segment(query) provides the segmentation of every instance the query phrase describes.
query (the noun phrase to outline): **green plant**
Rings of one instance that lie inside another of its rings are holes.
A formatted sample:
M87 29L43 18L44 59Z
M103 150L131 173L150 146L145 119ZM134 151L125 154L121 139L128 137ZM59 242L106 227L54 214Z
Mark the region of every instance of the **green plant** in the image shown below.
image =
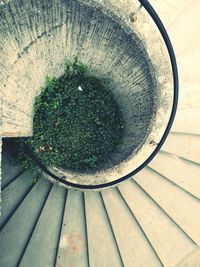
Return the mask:
M52 77L46 77L46 86L42 90L40 95L35 99L34 112L34 125L33 137L29 138L24 142L28 144L40 160L47 166L58 166L74 171L93 171L99 169L102 163L106 162L110 156L112 152L116 150L121 141L123 135L124 123L122 118L122 114L111 92L105 88L99 79L90 75L87 66L76 57L73 61L66 60L65 65L65 74L58 78ZM30 169L35 169L35 164L31 158L25 156L22 143L19 143L18 155L25 168Z

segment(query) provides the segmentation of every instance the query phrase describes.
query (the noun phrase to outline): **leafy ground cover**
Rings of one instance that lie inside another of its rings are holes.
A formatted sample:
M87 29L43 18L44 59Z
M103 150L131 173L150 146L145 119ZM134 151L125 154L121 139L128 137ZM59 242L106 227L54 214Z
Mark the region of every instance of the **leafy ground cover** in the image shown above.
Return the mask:
M73 171L89 172L99 169L102 164L107 161L110 156L116 149L120 143L122 138L125 125L123 120L121 111L111 92L105 88L99 79L90 75L87 66L82 63L76 58L72 61L67 60L64 75L58 78L52 77L46 77L46 85L39 96L35 100L34 112L33 135L25 141L36 155L46 167L52 166L61 167ZM20 140L18 148L18 156L26 169L34 168L34 164L33 160L25 155Z

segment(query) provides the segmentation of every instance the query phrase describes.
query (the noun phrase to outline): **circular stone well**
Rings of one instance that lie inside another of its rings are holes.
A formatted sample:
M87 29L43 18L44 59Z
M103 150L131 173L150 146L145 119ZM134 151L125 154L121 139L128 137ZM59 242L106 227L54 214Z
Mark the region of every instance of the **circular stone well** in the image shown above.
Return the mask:
M112 92L122 111L126 126L122 144L100 171L93 173L74 173L54 167L50 170L54 175L61 177L66 186L94 189L113 185L123 180L124 177L138 168L149 158L162 138L170 118L173 102L174 87L171 65L167 50L159 32L150 16L143 8L140 12L136 21L132 24L129 19L131 12L126 5L120 4L116 5L113 1L104 2L100 1L62 0L41 1L35 0L12 0L8 1L1 1L0 8L0 44L1 48L0 52L1 64L0 69L1 73L1 84L3 95L3 128L4 132L16 129L24 133L25 137L32 134L33 110L35 96L39 95L47 75L58 77L63 74L65 59L71 59L76 56L84 63L88 65L91 73L103 81L109 80L113 83L108 87ZM139 2L133 1L132 9L137 10Z

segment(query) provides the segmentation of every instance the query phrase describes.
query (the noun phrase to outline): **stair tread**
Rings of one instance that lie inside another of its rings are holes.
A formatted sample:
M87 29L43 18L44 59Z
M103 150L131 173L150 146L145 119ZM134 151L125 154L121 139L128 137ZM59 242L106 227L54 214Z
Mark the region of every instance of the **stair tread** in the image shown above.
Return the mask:
M130 208L135 215L154 248L162 262L163 262L164 266L172 266L176 264L182 258L188 253L192 251L196 246L177 226L153 201L153 200L146 195L138 186L131 181L127 181L119 186L119 189L127 203Z
M31 174L27 172L25 173L24 173L16 180L3 190L2 195L1 193L2 198L1 209L0 226L0 230L2 226L7 220L15 210L22 201L27 194L32 188L33 187L32 182L32 174Z
M49 195L46 203L43 209L36 226L26 249L19 266L22 267L30 267L34 266L41 267L47 266L50 267L54 267L55 260L56 254L56 244L58 241L59 236L59 232L61 225L61 221L64 202L64 198L66 190L64 188L54 185Z
M56 267L70 266L79 266L84 267L88 266L88 261L87 246L86 235L85 222L83 202L83 193L77 191L69 190L68 192L64 215L63 219L62 228L59 245L57 258L57 262Z
M172 131L175 132L181 133L200 134L200 108L196 108L194 109L178 110L177 114L176 115L175 121L172 127Z
M125 267L130 267L134 266L137 267L143 267L149 266L153 267L162 266L162 265L151 247L136 221L133 216L127 208L126 204L124 202L116 189L104 191L103 190L102 195L111 223L115 237L116 238L121 255Z
M200 166L197 165L179 158L175 156L165 153L159 152L152 162L150 162L149 166L158 172L163 175L168 179L195 196L200 199Z
M190 80L186 80L182 85L181 89L179 92L179 110L178 112L182 110L190 110L190 113L194 108L194 111L198 108L200 107L200 99L199 82L199 78L195 77L195 74L194 77L190 77ZM200 57L197 53L193 52L194 53L194 57ZM198 53L200 53L199 48L200 47L196 47L195 50L198 49ZM189 59L191 56L191 51L188 55ZM193 76L192 73L191 71L190 76ZM180 65L179 68L180 70ZM188 89L189 87L189 91Z
M163 151L179 156L197 163L200 163L200 136L196 135L182 134L180 134L170 133L165 143L162 148Z
M156 11L159 15L167 29L168 29L175 19L176 20L184 11L184 10L187 11L188 4L190 4L191 0L181 0L172 2L170 1L165 1L159 2L156 0L152 0L148 1L150 2ZM172 31L174 27L173 25L172 29Z
M123 266L116 243L115 239L112 232L108 218L101 199L100 193L87 192L85 194L86 216L87 225L88 241L89 252L90 266L100 267L103 266L107 267L114 266L118 267Z
M145 168L142 172L135 176L134 175L134 180L151 196L178 225L200 246L200 201L185 192L178 187L174 185L164 178L150 169Z
M24 246L25 246L36 219L42 207L43 202L45 201L47 196L50 189L51 184L47 181L41 178L31 191L12 217L0 233L0 266L7 267L13 267L15 266L24 250Z
M23 169L20 165L16 163L11 153L12 150L10 149L12 144L11 142L3 140L2 153L2 188L3 188L8 184L16 177L20 174L22 173Z

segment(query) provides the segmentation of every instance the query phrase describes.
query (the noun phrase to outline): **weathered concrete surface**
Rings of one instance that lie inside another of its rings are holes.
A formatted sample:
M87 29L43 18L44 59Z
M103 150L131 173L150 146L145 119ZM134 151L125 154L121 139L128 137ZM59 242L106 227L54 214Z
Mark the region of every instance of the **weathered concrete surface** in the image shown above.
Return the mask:
M55 267L55 259L57 251L57 245L59 238L59 232L61 225L60 226L62 216L65 199L65 189L60 187L54 186L49 194L48 199L43 209L34 231L34 233L26 249L22 259L19 265L21 267L33 266L42 267L46 266L51 267ZM46 223L46 222L48 222L48 227Z
M81 192L70 190L67 195L66 204L64 211L63 221L61 223L61 233L58 250L56 262L56 267L74 266L78 266L85 267L89 266L88 252L86 226L86 220L84 212L84 202L83 193Z
M134 176L134 180L158 203L172 219L186 232L199 247L200 245L200 204L199 199L194 197L178 187L173 185L173 184L160 174L156 172L149 168L144 168L141 172ZM181 243L177 238L176 242ZM163 196L167 193L167 198Z
M185 160L175 155L167 153L161 152L156 156L156 157L149 165L149 166L168 179L173 183L171 184L175 183L186 191L189 192L194 196L199 199L200 199L200 168L199 164L197 164L187 160Z
M120 195L119 191L113 188L102 192L102 197L112 226L114 235L119 248L120 253L125 267L133 267L131 266L140 267L144 267L148 266L155 267L161 267L162 265L149 244L147 239L143 232L141 231L141 227L137 220L130 211L128 207L123 199Z
M198 249L200 248L196 249L191 253L188 254L190 255L187 255L184 259L180 261L181 262L174 267L199 267L200 265L200 249Z
M188 238L188 237L171 218L167 216L160 207L154 200L153 196L151 197L146 194L145 189L139 187L136 183L129 180L119 186L119 189L129 206L129 207L140 223L142 228L148 237L149 241L157 252L164 266L171 267L178 263L185 255L191 252L198 247L193 241ZM170 190L166 193L170 196ZM159 234L162 232L162 235Z
M46 75L60 76L63 72L65 58L71 58L78 55L82 61L89 65L92 73L102 78L110 78L113 82L111 89L122 110L126 124L124 141L118 152L114 154L103 168L107 170L94 175L82 175L78 181L77 175L66 173L71 182L89 184L110 182L128 173L142 164L147 157L152 153L163 134L170 115L173 93L171 70L166 49L155 26L146 11L142 10L135 24L131 24L129 17L131 12L138 8L138 1L127 2L105 1L65 1L61 0L43 1L32 1L12 0L5 4L1 4L0 13L1 18L0 27L1 36L0 40L1 54L1 64L0 68L1 78L1 91L3 95L3 136L26 136L32 134L33 105L35 96L39 94L45 80ZM121 162L120 167L114 167Z
M27 241L41 211L43 204L46 200L49 191L52 185L45 179L41 179L34 187L19 207L12 217L1 231L0 234L0 256L1 266L6 267L16 266L17 262L19 261L20 257L24 251L24 247L26 246Z
M162 149L163 151L182 157L191 161L195 162L199 164L200 162L200 137L197 135L182 134L176 133L171 133L168 138Z
M46 180L41 179L33 188L18 207L18 201L23 195L23 187L28 187L28 180L25 181L25 175L16 180L4 189L2 193L5 197L3 210L4 216L0 218L0 228L6 216L12 215L12 207L17 206L15 213L11 216L0 235L0 266L14 267L23 251L44 203L46 202L37 224L24 255L21 266L29 267L42 266L54 266L52 260L55 256L55 248L59 245L56 267L72 266L83 267L89 262L96 267L100 266L111 267L110 263L114 262L116 266L131 266L172 267L183 258L188 265L181 264L178 266L198 267L199 259L198 254L193 260L194 266L187 258L200 243L199 233L200 211L199 167L188 162L179 161L169 155L162 160L158 158L157 165L163 170L167 162L172 168L168 169L169 179L146 168L134 177L138 185L131 180L123 183L118 189L113 188L101 192L85 192L83 197L83 193L70 190L67 196L66 206L64 205L65 195L62 188L54 186L54 190L48 195L51 184ZM8 178L15 173L13 169L18 173L14 165L10 163L10 167L6 166ZM187 174L179 176L179 169L184 169ZM120 255L124 264L118 259ZM65 217L60 216L62 211Z
M28 193L29 193L32 188L32 186L33 174L24 173L23 175L19 176L19 178L17 179L6 188L3 190L1 195L2 197L1 212L0 225L0 229L6 222L9 218L10 214L15 211L16 206L20 205L20 204Z
M120 257L120 252L115 241L115 239L108 216L104 207L103 201L101 197L100 193L89 192L85 192L85 201L86 221L87 225L88 245L89 260L90 266L100 267L103 266L111 266L120 267L124 266L123 261ZM96 251L99 251L97 256ZM95 210L95 216L93 215ZM99 244L103 244L100 247ZM104 233L104 235L101 234Z

